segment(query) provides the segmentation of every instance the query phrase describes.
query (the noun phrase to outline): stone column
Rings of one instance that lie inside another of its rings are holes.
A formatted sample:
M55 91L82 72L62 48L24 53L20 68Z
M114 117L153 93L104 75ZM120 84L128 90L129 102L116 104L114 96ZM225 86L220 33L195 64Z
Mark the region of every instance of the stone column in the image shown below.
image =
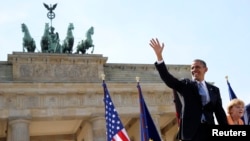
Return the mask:
M29 130L29 120L23 119L17 119L15 120L11 120L9 123L11 130L10 137L11 135L10 139L11 137L11 141L30 141Z
M92 124L93 136L93 140L96 141L106 141L106 124L105 117L95 117L91 119Z
M91 123L88 121L83 121L85 122L80 125L81 127L80 131L78 131L80 132L76 134L77 136L77 140L75 141L92 141L94 140L93 137L92 123Z
M7 123L8 128L7 133L7 141L11 141L11 129L9 123Z
M10 129L10 135L7 136L11 139L8 139L8 141L30 141L29 128L29 123L31 118L29 110L21 110L11 109L9 112L9 122L8 126Z

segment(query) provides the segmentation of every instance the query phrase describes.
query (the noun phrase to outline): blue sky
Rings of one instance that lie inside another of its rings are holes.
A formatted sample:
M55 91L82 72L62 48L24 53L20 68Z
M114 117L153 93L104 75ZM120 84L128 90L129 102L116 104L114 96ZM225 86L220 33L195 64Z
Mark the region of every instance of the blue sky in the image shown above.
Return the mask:
M93 36L95 47L94 53L108 57L108 63L118 63L153 64L156 59L155 55L149 44L149 40L154 37L158 37L160 41L164 42L166 46L164 50L164 59L167 64L179 64L188 65L196 58L205 59L209 68L205 80L214 82L220 89L224 106L229 102L228 90L225 77L227 74L232 87L238 97L244 100L246 104L250 103L250 93L248 80L250 79L249 71L250 67L249 63L250 57L248 49L250 45L250 0L156 0L104 0L56 0L24 0L20 1L12 0L4 1L0 6L0 61L7 61L7 54L12 54L13 51L22 51L22 42L23 34L21 30L21 23L25 23L28 26L31 36L35 39L37 48L40 50L40 40L43 33L45 23L50 21L46 16L48 11L42 4L58 4L55 10L56 16L52 23L62 40L66 37L66 31L69 23L72 22L75 28L73 32L75 39L75 46L80 40L85 39L85 32L90 26L94 26L95 32Z

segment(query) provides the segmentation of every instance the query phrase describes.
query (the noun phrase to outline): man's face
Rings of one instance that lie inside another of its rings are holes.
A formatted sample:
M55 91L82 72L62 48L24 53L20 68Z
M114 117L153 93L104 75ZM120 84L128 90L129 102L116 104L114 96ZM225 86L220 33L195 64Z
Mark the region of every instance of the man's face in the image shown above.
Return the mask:
M191 72L194 79L195 80L200 81L204 80L205 74L207 71L207 67L205 67L200 61L196 61L192 63L191 66Z

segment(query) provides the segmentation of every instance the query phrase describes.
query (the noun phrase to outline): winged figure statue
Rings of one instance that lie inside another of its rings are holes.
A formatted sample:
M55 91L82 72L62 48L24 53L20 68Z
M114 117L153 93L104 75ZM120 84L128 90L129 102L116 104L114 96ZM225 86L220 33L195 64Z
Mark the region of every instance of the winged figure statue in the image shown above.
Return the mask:
M46 9L47 8L51 14L52 12L56 7L57 5L57 3L52 6L51 4L50 6L44 3L43 3Z

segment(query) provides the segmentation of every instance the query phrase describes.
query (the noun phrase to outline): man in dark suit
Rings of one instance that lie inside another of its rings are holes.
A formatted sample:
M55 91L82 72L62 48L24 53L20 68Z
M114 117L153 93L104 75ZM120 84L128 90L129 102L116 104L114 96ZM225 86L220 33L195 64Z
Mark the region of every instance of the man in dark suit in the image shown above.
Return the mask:
M208 130L204 127L211 125L215 125L214 116L215 114L218 124L223 125L228 125L227 123L226 114L223 108L219 88L206 82L204 79L206 73L208 69L205 62L200 59L195 59L191 65L191 73L193 78L192 80L188 79L184 79L180 80L176 78L168 72L167 68L164 61L163 62L162 52L164 48L164 43L160 43L157 38L150 40L150 45L153 49L155 53L157 58L157 62L155 62L155 66L159 73L161 78L165 83L169 87L173 89L178 92L181 96L183 100L182 111L180 114L180 123L179 134L178 136L180 140L185 141L206 141L209 139ZM198 87L199 83L201 86L201 88Z
M244 124L246 125L250 125L250 103L246 105L245 108L245 112L243 118L244 116Z

